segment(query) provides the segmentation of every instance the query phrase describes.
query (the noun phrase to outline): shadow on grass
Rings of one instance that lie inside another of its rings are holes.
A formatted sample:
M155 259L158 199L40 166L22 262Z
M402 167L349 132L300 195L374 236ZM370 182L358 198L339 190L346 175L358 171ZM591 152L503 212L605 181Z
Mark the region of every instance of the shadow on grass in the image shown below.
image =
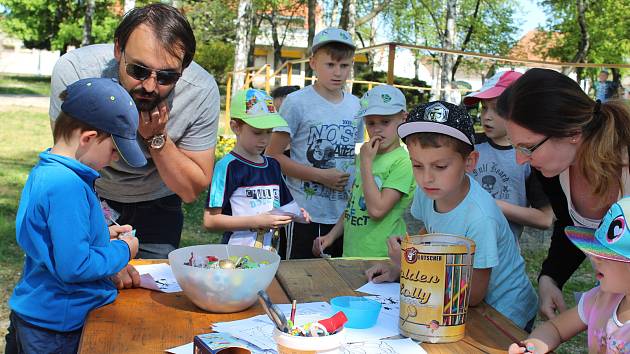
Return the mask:
M41 91L37 90L35 90L25 87L0 87L0 94L15 95L31 95L42 96Z

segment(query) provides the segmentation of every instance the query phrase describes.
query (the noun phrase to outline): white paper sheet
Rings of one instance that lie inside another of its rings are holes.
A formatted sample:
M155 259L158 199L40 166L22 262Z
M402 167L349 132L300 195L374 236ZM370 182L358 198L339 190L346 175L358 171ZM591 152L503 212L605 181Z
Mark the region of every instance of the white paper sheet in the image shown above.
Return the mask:
M176 347L164 350L166 352L174 354L193 354L194 348L193 342L189 342L191 343L186 344Z
M425 354L427 353L419 344L408 338L404 339L398 339L374 341L350 344L345 346L344 350L344 354L421 354Z
M369 282L364 285L356 290L364 293L375 295L379 295L387 298L390 297L394 298L399 299L400 295L400 283L396 282L392 283L378 283Z
M182 291L170 267L167 263L158 263L160 264L140 265L134 266L140 275L140 287L162 292L169 293L178 292Z
M294 201L293 201L283 206L274 208L268 213L276 215L284 215L293 217L294 222L302 223L306 223L306 219L303 216L303 214L298 204Z
M226 332L238 338L246 340L262 349L275 349L275 343L272 336L274 326L269 318L265 314L247 319L237 321L218 323L213 326L213 330L221 332ZM346 341L349 343L369 341L373 341L398 335L398 318L391 315L383 311L380 315L375 326L365 329L356 329L346 328ZM312 303L298 303L296 311L296 319L295 321L298 325L319 320L332 316L332 309L328 303L324 302L314 302ZM290 317L291 304L278 304L278 306L289 320Z

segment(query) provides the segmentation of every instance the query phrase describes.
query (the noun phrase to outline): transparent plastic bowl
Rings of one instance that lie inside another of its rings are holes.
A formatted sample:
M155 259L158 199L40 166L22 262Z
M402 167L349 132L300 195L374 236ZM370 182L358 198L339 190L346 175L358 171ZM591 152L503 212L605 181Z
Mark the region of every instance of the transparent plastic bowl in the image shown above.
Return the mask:
M217 244L219 245L202 245L180 248L169 253L168 259L175 277L187 297L197 306L207 311L217 313L230 313L242 311L257 302L257 292L267 288L274 278L281 258L275 253L263 249L244 246ZM230 256L250 256L253 261L260 263L266 261L270 263L253 269L206 269L185 265L192 253L196 256L213 256L224 259Z
M377 301L362 297L348 296L340 296L331 299L330 303L334 313L342 310L348 319L348 321L344 326L348 328L355 328L360 329L373 327L376 322L381 309L381 303Z

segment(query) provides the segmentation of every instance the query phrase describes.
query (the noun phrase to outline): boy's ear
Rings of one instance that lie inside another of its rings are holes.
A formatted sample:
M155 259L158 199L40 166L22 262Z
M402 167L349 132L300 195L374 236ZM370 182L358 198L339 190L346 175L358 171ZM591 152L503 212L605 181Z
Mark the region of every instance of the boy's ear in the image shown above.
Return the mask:
M479 156L479 152L475 150L470 153L466 159L465 164L465 169L467 173L472 173L476 166Z
M238 136L240 133L241 123L233 119L231 120L230 121L230 127L233 133Z
M79 136L79 145L81 146L89 144L89 143L97 138L98 134L95 130L88 130L81 132Z
M309 65L312 70L315 71L315 65L316 61L314 53L309 59Z

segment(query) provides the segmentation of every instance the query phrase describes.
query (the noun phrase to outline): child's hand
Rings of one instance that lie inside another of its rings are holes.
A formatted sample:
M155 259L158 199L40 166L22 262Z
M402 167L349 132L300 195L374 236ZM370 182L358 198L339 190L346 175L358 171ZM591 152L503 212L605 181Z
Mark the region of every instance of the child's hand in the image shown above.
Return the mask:
M305 219L306 223L310 223L312 221L310 217L310 215L304 208L300 208L301 214L302 212L302 217Z
M401 270L399 264L398 266L390 262L379 262L373 266L368 269L365 273L369 281L376 283L389 282L393 282L399 279Z
M392 236L387 239L388 255L393 264L400 266L401 264L401 244L402 240L401 236Z
M118 239L118 237L122 234L133 231L132 230L132 226L127 224L123 225L116 225L114 224L110 226L109 227L110 240L113 239Z
M130 234L123 234L119 236L119 239L125 242L126 242L129 247L131 259L133 259L137 254L139 246L139 242L138 239Z
M332 168L328 169L319 169L319 179L316 181L334 190L343 191L345 187L350 176L350 174L336 169L337 168Z
M511 344L508 350L508 354L530 353L541 353L546 352L546 350L544 351L536 346L535 343L532 342L528 340L527 341L519 343L515 343Z
M140 276L138 271L131 265L127 264L128 265L115 275L111 276L110 278L118 290L119 289L136 287L140 287Z
M258 229L270 229L285 225L290 223L294 219L288 215L275 215L267 213L262 214L258 214L255 219L255 225L253 225L253 228Z
M322 257L322 254L325 249L331 246L334 241L328 234L326 235L317 237L313 242L312 248L312 252L314 256L318 257Z
M379 135L371 138L368 142L366 142L361 146L360 153L361 164L364 165L371 163L376 155L380 146L382 139Z

